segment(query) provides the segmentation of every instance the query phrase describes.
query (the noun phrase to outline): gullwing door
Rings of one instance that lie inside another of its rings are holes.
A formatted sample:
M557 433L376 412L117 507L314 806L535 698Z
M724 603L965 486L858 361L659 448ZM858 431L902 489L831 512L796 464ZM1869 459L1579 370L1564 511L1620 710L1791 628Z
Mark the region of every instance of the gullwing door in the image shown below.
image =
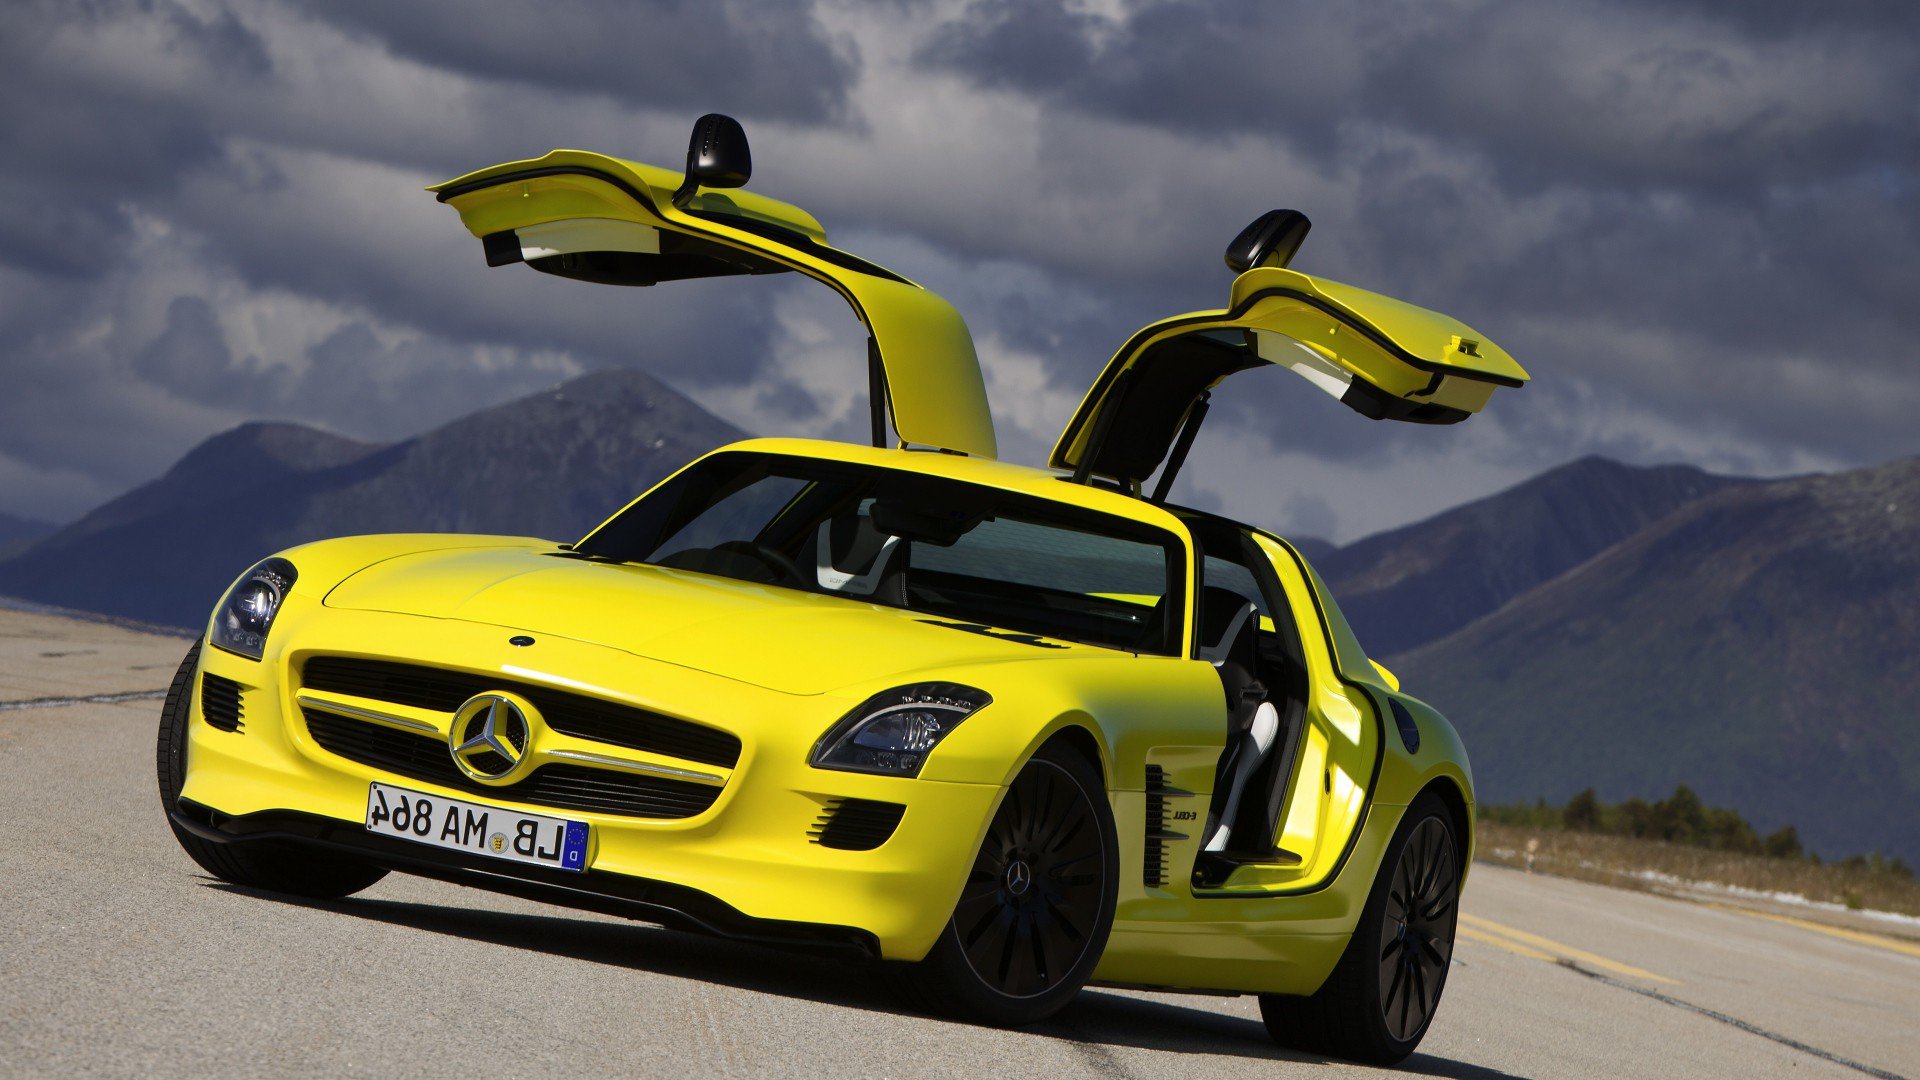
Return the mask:
M459 212L462 222L482 242L488 265L523 263L542 272L594 283L639 286L690 278L797 272L825 283L843 296L870 331L868 376L873 393L874 443L882 444L888 419L900 442L986 457L996 456L996 443L979 363L966 324L948 301L891 271L827 244L825 230L811 214L790 204L740 190L752 172L745 136L733 119L711 113L696 124L684 173L586 151L556 150L542 157L491 166L428 189Z
M1209 393L1232 373L1270 365L1286 368L1367 418L1425 424L1454 424L1480 411L1498 389L1523 386L1529 374L1493 341L1456 319L1381 295L1286 267L1307 229L1306 218L1293 211L1274 211L1249 226L1228 250L1228 265L1237 270L1226 308L1181 315L1148 325L1134 335L1109 362L1061 435L1049 459L1053 467L1073 470L1079 479L1096 474L1136 488L1167 461L1155 498L1162 498L1205 413Z

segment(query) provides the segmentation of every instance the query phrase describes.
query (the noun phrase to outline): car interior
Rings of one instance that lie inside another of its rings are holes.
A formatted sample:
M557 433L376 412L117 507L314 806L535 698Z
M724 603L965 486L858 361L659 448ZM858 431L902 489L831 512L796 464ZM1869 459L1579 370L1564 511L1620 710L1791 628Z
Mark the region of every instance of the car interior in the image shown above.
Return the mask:
M1276 574L1243 526L1188 510L1183 515L1204 555L1199 617L1199 656L1215 665L1222 682L1226 744L1218 766L1201 855L1194 870L1197 884L1216 884L1241 864L1291 864L1299 859L1275 844L1291 790L1306 713L1305 661L1284 592Z

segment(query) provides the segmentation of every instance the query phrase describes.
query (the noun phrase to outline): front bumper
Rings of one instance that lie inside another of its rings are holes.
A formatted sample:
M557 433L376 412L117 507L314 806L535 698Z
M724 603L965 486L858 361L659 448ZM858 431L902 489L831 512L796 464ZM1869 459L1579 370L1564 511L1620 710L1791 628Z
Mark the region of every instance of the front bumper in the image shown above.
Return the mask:
M849 952L872 957L883 955L878 941L871 933L857 928L751 917L708 894L680 885L591 869L578 873L504 861L420 845L371 832L360 825L296 811L264 811L235 818L184 799L170 815L176 825L203 839L218 843L265 841L294 844L336 852L390 869L549 903L754 942Z
M510 628L375 612L341 611L290 601L276 625L267 657L259 663L210 648L202 653L202 671L240 685L245 720L235 732L205 722L197 692L189 725L187 776L176 821L210 840L273 838L344 849L382 865L561 903L757 939L846 945L890 959L920 959L944 927L1004 787L826 771L806 763L814 741L857 700L793 696L581 642L543 636L532 649L509 646ZM314 740L299 709L297 675L308 658L322 655L397 659L593 695L688 719L747 718L724 726L741 739L740 757L711 806L685 818L659 819L543 806L394 773L331 753ZM369 784L374 781L525 812L586 821L592 830L586 872L553 871L376 836L363 827ZM873 850L838 850L816 842L817 824L828 805L847 798L896 803L906 808L891 836Z

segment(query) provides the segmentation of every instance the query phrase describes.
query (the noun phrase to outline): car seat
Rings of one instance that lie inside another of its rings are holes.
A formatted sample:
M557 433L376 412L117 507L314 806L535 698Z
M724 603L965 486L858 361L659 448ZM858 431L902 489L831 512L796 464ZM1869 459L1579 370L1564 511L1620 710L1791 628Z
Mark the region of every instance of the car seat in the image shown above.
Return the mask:
M1202 589L1200 658L1213 663L1221 675L1227 713L1227 743L1218 767L1203 852L1225 852L1234 841L1231 833L1246 786L1272 751L1280 729L1280 718L1264 684L1258 679L1257 610L1251 602L1233 590L1210 586Z

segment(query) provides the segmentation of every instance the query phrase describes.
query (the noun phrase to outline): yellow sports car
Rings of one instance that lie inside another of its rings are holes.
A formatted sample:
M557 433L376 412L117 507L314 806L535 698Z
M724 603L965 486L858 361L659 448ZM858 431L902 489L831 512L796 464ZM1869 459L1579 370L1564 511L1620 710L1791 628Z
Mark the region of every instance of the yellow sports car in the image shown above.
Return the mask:
M771 438L722 447L666 479L574 544L496 535L381 535L328 540L277 553L239 576L180 669L162 715L156 752L162 801L180 845L208 873L247 886L337 898L398 871L736 937L884 958L925 1007L996 1024L1022 1024L1053 1014L1086 983L1260 995L1267 1026L1281 1043L1382 1063L1408 1055L1429 1026L1445 981L1474 819L1468 760L1450 724L1367 657L1316 573L1285 539L1167 498L1217 385L1236 371L1280 365L1370 418L1440 424L1462 420L1527 374L1490 340L1450 318L1286 267L1308 229L1298 212L1270 212L1233 240L1229 304L1149 324L1117 351L1040 469L999 462L982 376L966 326L948 302L894 273L828 245L820 223L799 208L738 190L751 173L744 133L716 114L698 122L683 173L577 150L489 167L433 189L482 243L487 260L592 282L638 286L701 276L798 272L838 290L867 328L873 446Z

